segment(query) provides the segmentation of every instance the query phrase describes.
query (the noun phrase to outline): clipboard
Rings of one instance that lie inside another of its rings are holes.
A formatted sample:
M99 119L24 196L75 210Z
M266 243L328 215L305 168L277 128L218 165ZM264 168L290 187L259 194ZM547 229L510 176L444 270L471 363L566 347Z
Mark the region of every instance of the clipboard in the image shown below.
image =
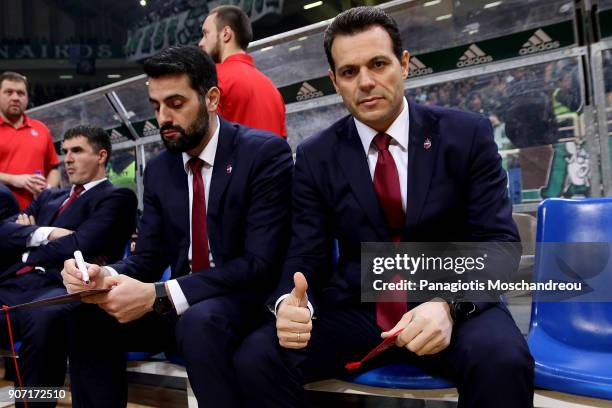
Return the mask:
M9 306L2 309L6 310L29 309L39 307L77 302L86 297L98 294L107 293L112 289L108 288L106 289L89 289L68 294L55 296L49 298L37 300L21 304Z

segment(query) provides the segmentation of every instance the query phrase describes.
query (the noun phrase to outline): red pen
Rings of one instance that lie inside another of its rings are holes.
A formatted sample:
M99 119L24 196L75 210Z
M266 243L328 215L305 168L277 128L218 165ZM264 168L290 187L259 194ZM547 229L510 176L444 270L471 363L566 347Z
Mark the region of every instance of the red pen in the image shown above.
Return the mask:
M405 329L401 328L395 332L385 339L378 345L373 349L364 357L360 361L347 363L344 367L348 370L355 370L361 367L362 363L372 358L381 353L389 348L394 344L396 339L400 333Z

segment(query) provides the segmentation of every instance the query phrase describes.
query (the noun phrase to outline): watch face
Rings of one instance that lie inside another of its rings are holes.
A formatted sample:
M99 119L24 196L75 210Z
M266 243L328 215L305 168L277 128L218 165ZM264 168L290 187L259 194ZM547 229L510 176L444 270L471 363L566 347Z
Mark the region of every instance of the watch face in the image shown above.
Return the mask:
M158 297L155 301L153 308L155 312L162 314L169 312L172 308L171 302L170 302L169 298L165 297Z

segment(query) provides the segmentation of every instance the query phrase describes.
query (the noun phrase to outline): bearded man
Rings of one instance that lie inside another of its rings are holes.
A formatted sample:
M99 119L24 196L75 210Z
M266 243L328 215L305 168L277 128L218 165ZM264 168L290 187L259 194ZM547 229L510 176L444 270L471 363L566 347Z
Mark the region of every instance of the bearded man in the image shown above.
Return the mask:
M89 298L90 303L77 307L72 317L70 364L73 407L116 407L127 405L127 389L124 352L130 350L160 351L176 348L185 360L190 383L200 404L212 406L236 406L236 383L232 361L234 352L245 335L263 319L265 299L278 280L289 234L290 193L293 165L290 148L285 140L270 133L227 122L217 115L220 92L217 83L215 64L207 54L195 46L179 46L166 49L144 63L150 101L160 126L160 133L167 150L147 164L144 180L144 209L135 253L121 262L106 266L88 265L90 284L85 284L74 260L67 260L62 274L68 292L92 288L113 288L109 293ZM159 282L168 264L171 268L171 280Z

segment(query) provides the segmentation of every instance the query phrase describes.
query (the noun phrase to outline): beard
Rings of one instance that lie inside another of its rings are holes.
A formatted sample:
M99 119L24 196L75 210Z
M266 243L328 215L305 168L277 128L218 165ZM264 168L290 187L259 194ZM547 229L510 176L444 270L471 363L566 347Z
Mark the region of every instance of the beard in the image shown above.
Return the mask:
M215 44L215 46L210 50L209 55L212 59L214 62L218 64L222 62L221 59L220 44L220 40L218 40Z
M177 125L165 125L160 128L160 134L163 142L167 150L173 153L182 153L193 149L197 147L207 135L209 130L209 118L205 103L201 103L196 119L185 129ZM173 130L180 133L180 137L174 140L167 140L162 134L167 130Z
M11 121L15 121L19 119L23 115L24 111L24 109L20 107L14 106L10 106L5 109L7 110L2 110L2 113L7 119Z

